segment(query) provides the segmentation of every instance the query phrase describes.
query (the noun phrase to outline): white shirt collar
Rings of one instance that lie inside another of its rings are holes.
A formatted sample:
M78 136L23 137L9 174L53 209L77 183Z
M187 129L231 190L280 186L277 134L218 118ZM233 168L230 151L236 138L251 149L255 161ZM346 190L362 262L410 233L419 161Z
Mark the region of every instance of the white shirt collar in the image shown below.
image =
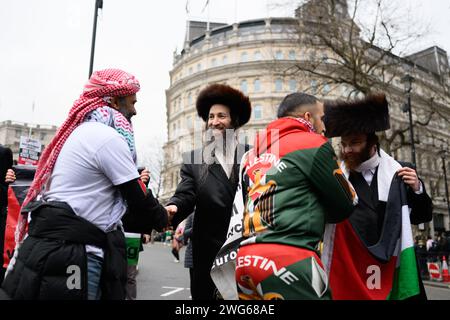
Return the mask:
M381 158L379 156L377 152L375 152L375 153L371 158L360 164L355 170L356 171L361 173L362 172L369 170L375 170L376 168L380 163Z

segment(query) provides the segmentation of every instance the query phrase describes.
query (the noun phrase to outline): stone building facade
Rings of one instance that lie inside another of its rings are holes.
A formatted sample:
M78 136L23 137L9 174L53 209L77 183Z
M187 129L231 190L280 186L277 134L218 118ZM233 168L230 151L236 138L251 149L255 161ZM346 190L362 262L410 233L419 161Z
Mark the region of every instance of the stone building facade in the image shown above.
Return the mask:
M0 144L8 147L12 149L13 155L13 159L16 160L18 159L20 141L20 137L23 136L29 137L30 133L32 138L40 140L42 144L42 150L48 145L55 134L56 134L57 128L56 126L48 125L32 124L13 121L8 120L0 122Z

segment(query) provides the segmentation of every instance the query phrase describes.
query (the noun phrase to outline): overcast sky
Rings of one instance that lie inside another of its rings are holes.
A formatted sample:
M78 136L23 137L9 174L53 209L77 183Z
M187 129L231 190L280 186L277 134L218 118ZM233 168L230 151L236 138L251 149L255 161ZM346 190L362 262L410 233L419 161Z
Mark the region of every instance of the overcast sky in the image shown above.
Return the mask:
M61 125L74 101L78 98L88 77L94 6L95 0L0 0L0 121L6 120ZM206 0L189 0L189 14L186 10L186 0L104 0L104 8L99 13L94 70L112 67L121 68L134 74L141 81L141 90L138 94L137 113L134 123L138 148L156 138L166 139L165 91L169 86L169 71L172 66L173 51L182 48L187 18L207 20L208 10L201 11ZM292 16L297 1L277 0L210 0L209 16L211 21L227 23L270 16ZM437 44L450 53L450 0L394 0L398 3L412 3L411 17L431 26L429 36L416 46L420 49ZM35 113L31 113L33 101L35 102ZM288 5L276 7L279 3Z

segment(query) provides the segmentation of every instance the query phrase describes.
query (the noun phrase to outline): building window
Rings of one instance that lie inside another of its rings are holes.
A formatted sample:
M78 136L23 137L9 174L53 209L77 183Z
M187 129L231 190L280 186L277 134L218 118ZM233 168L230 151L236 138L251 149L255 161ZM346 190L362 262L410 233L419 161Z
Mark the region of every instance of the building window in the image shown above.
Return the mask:
M261 81L259 79L255 79L254 82L254 92L260 92L261 90Z
M297 81L294 79L290 79L289 82L289 90L290 92L294 92L297 91Z
M283 55L282 51L277 51L275 55L276 60L281 60L283 59Z
M275 91L277 92L281 92L283 89L283 84L282 79L276 79L275 82Z
M242 52L241 57L241 62L246 62L248 61L248 57L247 52Z
M212 67L216 67L217 65L217 59L215 58L214 57L211 61L211 65Z
M21 134L21 130L20 129L16 129L15 132L15 138L20 138Z
M44 141L46 137L46 133L42 132L40 134L40 140L43 141Z
M172 112L175 113L176 111L177 104L176 100L175 100L172 105Z
M193 125L192 116L187 116L186 119L186 126L189 130L192 129Z
M245 94L249 93L248 92L248 89L247 80L242 80L240 86L240 90Z
M292 51L289 51L289 60L295 60L296 58L296 54L294 50L290 50Z
M201 71L202 67L200 63L198 64L197 65L197 72Z
M261 52L260 51L256 51L254 54L254 60L257 61L261 60L262 58Z
M255 120L263 119L262 118L262 107L261 105L257 105L253 107L253 115Z
M433 221L433 225L435 230L441 231L445 231L444 219L444 215L440 214L434 214Z
M174 138L176 135L176 123L173 123L172 126L172 134Z
M325 84L323 88L323 92L326 94L330 92L331 90L330 86L329 84Z
M311 85L310 83L311 89L312 94L316 94L317 92L317 81L315 80L311 80Z
M192 93L189 93L188 96L188 106L191 106L192 104Z
M228 60L227 55L224 55L222 59L223 66L224 64L225 66L228 62Z
M188 73L189 71L189 75L192 75L193 71L192 67L190 67Z

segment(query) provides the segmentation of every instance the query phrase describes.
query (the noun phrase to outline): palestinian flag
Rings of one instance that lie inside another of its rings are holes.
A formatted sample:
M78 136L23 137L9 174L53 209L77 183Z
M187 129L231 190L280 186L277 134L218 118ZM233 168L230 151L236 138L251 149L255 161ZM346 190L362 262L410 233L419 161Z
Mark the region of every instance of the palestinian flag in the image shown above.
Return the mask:
M402 222L403 220L402 230L408 230L408 232L402 232L402 237L400 240L400 247L398 251L396 267L392 284L392 288L388 297L389 300L402 300L419 294L420 290L419 286L419 282L415 251L409 216L409 210L405 205L402 209Z
M6 269L10 261L13 256L16 245L15 238L15 232L20 212L21 206L28 192L28 190L33 180L36 168L36 166L18 165L12 168L14 169L16 176L16 181L8 186L8 197L7 218L5 230L5 236L3 256L4 262L3 267Z
M324 250L322 258L328 273L333 299L340 300L402 300L420 294L419 281L410 220L410 209L407 204L406 185L394 174L400 165L382 151L382 160L378 169L378 184L380 201L386 201L386 209L384 226L379 242L372 246L366 246L349 219L338 224L327 225L324 237Z
M419 283L411 232L402 232L401 239L398 239L398 246L388 262L382 262L373 256L358 236L349 221L347 220L331 227L333 247L331 255L327 259L326 252L322 257L325 262L332 260L328 268L330 286L334 300L402 300L419 294ZM403 217L406 221L404 229L408 230L409 212Z

